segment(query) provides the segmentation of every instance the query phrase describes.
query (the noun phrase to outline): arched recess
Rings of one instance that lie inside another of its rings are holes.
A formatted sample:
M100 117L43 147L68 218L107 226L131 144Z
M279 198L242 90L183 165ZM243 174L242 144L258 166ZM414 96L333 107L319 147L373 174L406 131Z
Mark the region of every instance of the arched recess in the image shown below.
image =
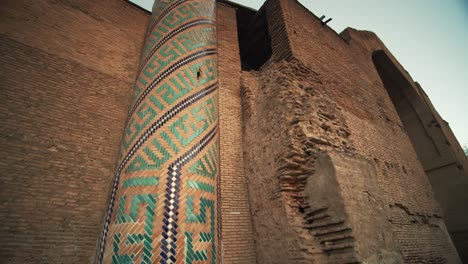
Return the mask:
M468 215L465 208L468 203L468 189L467 158L461 154L461 147L446 122L441 118L420 86L412 81L393 61L384 50L373 51L372 59L379 75L387 91L420 161L431 183L435 197L443 209L445 221L449 232L463 262L468 263Z

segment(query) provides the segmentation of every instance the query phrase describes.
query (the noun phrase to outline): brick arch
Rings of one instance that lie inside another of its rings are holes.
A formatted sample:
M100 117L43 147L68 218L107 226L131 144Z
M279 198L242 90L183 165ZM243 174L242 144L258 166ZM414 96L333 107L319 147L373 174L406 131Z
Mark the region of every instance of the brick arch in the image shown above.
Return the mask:
M443 209L445 222L452 239L462 259L466 262L468 257L465 252L468 252L468 216L464 211L468 196L465 191L468 186L467 164L466 159L461 153L461 146L453 135L447 122L441 118L418 83L412 82L407 73L402 72L389 55L383 49L372 52L372 60L397 113L402 125L408 136L423 167L425 172L431 183L435 197Z

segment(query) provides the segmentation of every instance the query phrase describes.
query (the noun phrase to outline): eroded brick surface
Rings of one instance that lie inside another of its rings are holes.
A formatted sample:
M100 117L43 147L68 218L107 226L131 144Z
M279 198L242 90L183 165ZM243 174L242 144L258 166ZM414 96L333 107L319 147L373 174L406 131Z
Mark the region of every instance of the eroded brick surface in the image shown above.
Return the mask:
M313 182L316 155L332 150L357 155L371 162L376 170L376 178L389 224L386 231L391 233L397 250L407 263L457 263L458 257L442 217L442 211L434 198L431 185L378 73L372 59L373 50L383 50L390 54L380 40L372 33L348 29L341 37L325 26L306 9L295 1L279 1L284 28L270 33L273 47L291 47L291 56L274 56L256 73L245 73L246 84L257 82L258 89L246 87L245 121L245 148L254 224L255 231L259 234L257 252L259 262L275 261L279 263L292 261L305 262L316 260L327 261L328 254L304 226L303 212L314 214L316 206L304 203L303 179ZM267 245L269 241L277 241L277 236L285 237L280 245ZM265 215L275 215L276 220L265 223ZM356 195L351 192L343 196L344 202ZM278 1L268 1L267 5L278 5ZM404 77L413 80L402 70ZM357 218L359 211L350 215ZM279 54L289 54L282 50ZM259 76L252 80L252 75ZM358 256L357 261L364 261Z
M466 227L460 213L465 197L460 188L452 193L436 190L435 197L444 203L441 208L434 198L433 185L454 187L466 184L466 163L457 142L422 90L372 32L349 29L339 35L326 26L295 0L268 0L259 14L223 0L218 4L219 108L222 247L224 263L347 263L352 262L393 263L436 263L459 263L452 241L462 250L466 247ZM90 263L95 253L118 147L127 113L149 14L124 1L54 0L41 1L7 0L0 3L0 143L1 197L0 258L7 263ZM373 57L374 51L383 52L425 105L421 123L442 158L428 155L422 162L376 67ZM271 45L271 58L258 70L242 71L246 62L241 60L238 33L238 24L251 26L249 38L256 45ZM345 157L339 162L331 158L337 184L318 185L318 159L331 153ZM372 227L364 230L359 221L375 213L371 207L378 207L378 221L361 221ZM333 193L332 200L316 186L327 186ZM447 185L445 175L458 175Z

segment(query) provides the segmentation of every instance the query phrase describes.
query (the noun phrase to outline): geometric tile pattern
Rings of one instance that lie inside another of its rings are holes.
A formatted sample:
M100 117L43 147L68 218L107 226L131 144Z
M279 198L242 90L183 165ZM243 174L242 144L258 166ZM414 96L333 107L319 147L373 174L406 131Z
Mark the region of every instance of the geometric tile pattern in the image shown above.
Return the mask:
M220 263L219 186L219 153L217 43L214 0L161 0L155 2L147 33L138 76L136 80L116 166L116 170L96 259L96 263Z

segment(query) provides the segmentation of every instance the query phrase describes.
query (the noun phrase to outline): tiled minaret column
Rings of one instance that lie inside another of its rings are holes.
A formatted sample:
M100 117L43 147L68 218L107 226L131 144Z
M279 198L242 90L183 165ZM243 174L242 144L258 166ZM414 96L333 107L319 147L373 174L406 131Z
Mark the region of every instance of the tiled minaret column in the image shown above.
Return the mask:
M218 211L218 179L219 171L217 42L214 0L160 0L155 2L142 57L140 71L135 85L124 134L107 213L96 259L98 263L220 263Z

